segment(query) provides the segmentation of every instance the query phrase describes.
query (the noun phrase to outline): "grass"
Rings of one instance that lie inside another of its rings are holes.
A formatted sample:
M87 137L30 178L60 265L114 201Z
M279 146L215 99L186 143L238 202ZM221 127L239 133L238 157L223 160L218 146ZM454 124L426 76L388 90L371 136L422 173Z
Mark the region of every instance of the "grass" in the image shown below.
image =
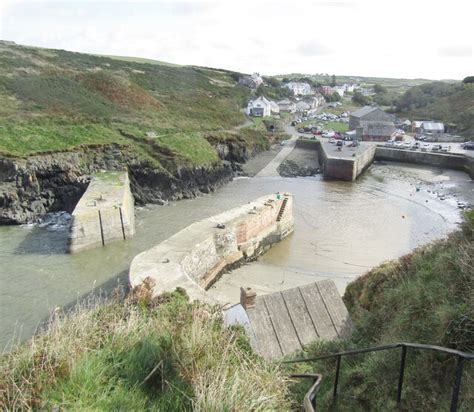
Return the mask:
M308 348L304 356L314 356L356 348L368 347L400 341L434 344L470 352L474 351L474 235L474 212L469 212L462 229L448 238L419 249L395 262L388 262L372 270L347 286L344 300L356 328L350 340L316 344ZM342 364L337 410L345 411L364 410L396 410L395 398L400 356L400 352L385 352L363 355L345 359ZM455 359L432 352L409 350L408 354L403 395L403 410L449 410ZM332 400L332 385L334 377L335 365L333 359L296 367L299 371L317 371L323 374L323 387L319 398L324 409L330 408ZM474 364L466 361L463 378L460 410L472 410L474 406ZM291 390L295 399L299 399L307 387L300 384Z
M79 146L116 143L127 146L139 156L154 156L158 151L156 147L162 145L162 152L171 151L178 166L182 164L199 166L216 162L216 154L210 152L203 133L232 130L246 120L241 110L249 95L249 90L236 83L236 74L231 72L186 66L175 66L156 64L135 59L124 60L57 50L40 49L0 43L0 153L16 156L26 156L45 151L73 150ZM149 148L143 138L148 130L161 137L153 142L154 149ZM136 139L126 139L121 130L134 130Z
M287 393L287 381L276 366L266 362L252 354L248 342L241 329L229 329L223 326L220 308L188 302L184 292L179 290L152 300L146 287L124 300L117 297L101 301L94 299L71 313L57 313L45 332L1 359L0 376L0 409L5 410L29 409L52 410L191 410L264 410L288 408Z

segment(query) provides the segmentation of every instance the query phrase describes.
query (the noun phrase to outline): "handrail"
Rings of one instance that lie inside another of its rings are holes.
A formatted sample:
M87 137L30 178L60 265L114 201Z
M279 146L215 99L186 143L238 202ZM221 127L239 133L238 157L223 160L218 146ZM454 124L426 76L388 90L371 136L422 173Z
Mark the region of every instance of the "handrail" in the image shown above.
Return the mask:
M303 405L305 412L316 412L316 396L320 389L321 384L322 376L321 374L294 374L289 377L293 378L313 379L313 384L304 396Z
M400 407L407 350L408 348L441 352L457 357L457 361L455 370L451 401L450 411L453 412L457 411L457 407L461 385L463 366L464 361L474 360L474 353L459 351L454 349L433 345L415 343L401 342L369 348L359 349L335 353L309 358L305 358L280 362L286 364L308 362L332 358L336 358L336 370L333 393L333 400L337 395L339 376L342 357L394 349L401 348L401 352L397 396L397 403Z

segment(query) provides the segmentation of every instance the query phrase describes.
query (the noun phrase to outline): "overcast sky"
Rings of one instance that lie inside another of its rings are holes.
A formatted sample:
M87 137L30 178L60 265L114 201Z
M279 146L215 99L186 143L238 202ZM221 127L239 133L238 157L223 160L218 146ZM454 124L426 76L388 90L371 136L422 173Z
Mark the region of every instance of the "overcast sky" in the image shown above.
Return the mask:
M132 1L55 0L51 1L23 0L0 0L0 38L22 44L92 53L143 57L181 64L190 64L231 69L244 72L257 71L266 75L289 73L329 73L368 76L443 79L461 79L474 73L473 42L474 38L471 1L463 0L438 1L414 0L268 1L223 0L218 2Z

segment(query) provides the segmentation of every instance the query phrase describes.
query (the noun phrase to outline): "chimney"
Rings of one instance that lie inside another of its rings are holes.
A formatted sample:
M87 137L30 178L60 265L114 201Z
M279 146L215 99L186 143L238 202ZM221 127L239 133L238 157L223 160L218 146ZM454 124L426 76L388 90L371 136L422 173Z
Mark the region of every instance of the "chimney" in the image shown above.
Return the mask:
M248 310L246 309L254 308L255 306L256 297L256 293L253 289L249 287L245 288L241 287L240 302L244 309Z

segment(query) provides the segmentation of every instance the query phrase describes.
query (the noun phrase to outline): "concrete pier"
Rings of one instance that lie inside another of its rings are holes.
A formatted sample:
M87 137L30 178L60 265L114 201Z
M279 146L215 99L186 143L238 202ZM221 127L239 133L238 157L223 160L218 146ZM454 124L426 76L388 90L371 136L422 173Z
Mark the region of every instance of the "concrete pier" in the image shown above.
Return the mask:
M112 242L129 238L135 234L134 217L134 201L127 172L108 171L95 174L92 179L86 191L74 209L72 216L72 222L69 235L69 252L74 253L84 250L106 245Z
M318 139L299 139L295 147L318 151L319 161L322 166L322 170L324 178L351 181L356 180L370 165L374 160L376 145L362 143L356 147L349 147L348 142L342 147L340 152L335 144L331 144L326 141L322 141Z
M194 223L151 249L136 256L131 263L129 277L132 288L139 285L148 277L154 280L153 296L156 296L164 292L171 291L178 287L184 288L192 299L207 301L214 301L205 291L225 269L243 262L254 259L293 231L292 195L286 193L268 195L242 206L212 217Z

